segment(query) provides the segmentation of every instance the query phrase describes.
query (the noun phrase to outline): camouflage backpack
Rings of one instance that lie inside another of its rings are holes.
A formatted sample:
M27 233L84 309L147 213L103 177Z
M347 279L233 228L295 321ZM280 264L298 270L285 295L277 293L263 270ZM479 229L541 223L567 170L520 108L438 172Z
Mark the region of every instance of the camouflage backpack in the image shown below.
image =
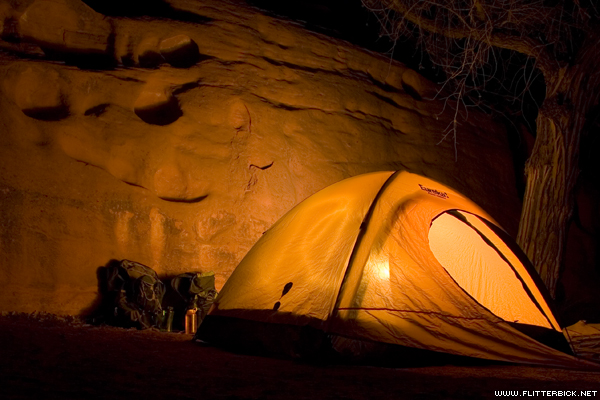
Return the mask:
M172 279L171 284L172 288L182 297L187 304L188 308L198 308L198 324L206 316L218 293L215 287L215 279L214 272L197 273L190 272L179 275Z
M165 285L158 277L157 273L151 268L139 263L123 259L118 265L108 267L107 276L107 289L115 294L115 317L117 325L134 326L141 328L147 328L158 325L158 317L162 311L162 302L165 291Z

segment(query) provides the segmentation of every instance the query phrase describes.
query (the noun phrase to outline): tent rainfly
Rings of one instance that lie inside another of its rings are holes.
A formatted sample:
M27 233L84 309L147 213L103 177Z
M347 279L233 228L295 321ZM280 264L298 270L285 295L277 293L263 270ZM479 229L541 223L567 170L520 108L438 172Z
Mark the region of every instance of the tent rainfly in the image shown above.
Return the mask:
M285 342L298 352L307 338L324 337L334 345L352 339L359 343L383 343L398 348L430 354L448 353L454 355L510 362L581 368L581 362L569 354L569 347L549 304L549 299L541 281L519 248L485 211L457 192L428 178L406 172L376 172L351 178L328 187L307 199L286 214L264 234L241 262L226 283L197 334L196 339L232 347L275 346Z

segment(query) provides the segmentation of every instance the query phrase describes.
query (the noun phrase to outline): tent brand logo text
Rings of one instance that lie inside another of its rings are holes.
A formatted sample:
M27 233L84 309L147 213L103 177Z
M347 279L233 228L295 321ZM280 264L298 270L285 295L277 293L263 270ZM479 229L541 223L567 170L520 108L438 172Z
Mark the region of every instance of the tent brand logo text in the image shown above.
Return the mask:
M435 189L428 188L420 184L419 183L419 187L424 191L431 195L442 198L443 199L448 199L449 197L447 193L446 192L442 192Z

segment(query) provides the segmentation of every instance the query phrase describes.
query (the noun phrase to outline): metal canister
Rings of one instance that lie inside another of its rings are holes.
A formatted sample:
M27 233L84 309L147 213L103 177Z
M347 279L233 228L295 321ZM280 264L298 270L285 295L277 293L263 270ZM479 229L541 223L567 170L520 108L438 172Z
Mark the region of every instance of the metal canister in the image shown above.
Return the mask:
M167 309L166 318L164 324L164 330L168 332L171 332L172 330L172 324L174 316L174 312L173 307L168 307Z
M190 308L186 311L185 318L185 333L188 334L195 334L197 329L198 324L197 323L197 308Z
M156 327L162 331L166 330L165 329L165 325L167 316L167 311L166 309L162 309L161 311L157 313L155 319L156 319L155 324Z

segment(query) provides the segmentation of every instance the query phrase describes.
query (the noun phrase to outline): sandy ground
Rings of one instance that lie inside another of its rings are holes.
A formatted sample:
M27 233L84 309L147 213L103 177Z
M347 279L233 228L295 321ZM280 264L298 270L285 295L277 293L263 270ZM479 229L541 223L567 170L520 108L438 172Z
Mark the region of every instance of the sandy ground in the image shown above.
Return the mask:
M591 390L589 398L600 398L600 372L575 371L525 366L499 365L469 366L444 366L413 368L390 368L333 364L321 365L309 364L291 360L235 354L194 342L185 334L87 325L78 319L44 314L3 314L0 320L0 399L229 399L483 399L500 397L498 391L511 391L527 398L547 398L553 393L536 391L576 391L577 398L583 397L581 391Z

